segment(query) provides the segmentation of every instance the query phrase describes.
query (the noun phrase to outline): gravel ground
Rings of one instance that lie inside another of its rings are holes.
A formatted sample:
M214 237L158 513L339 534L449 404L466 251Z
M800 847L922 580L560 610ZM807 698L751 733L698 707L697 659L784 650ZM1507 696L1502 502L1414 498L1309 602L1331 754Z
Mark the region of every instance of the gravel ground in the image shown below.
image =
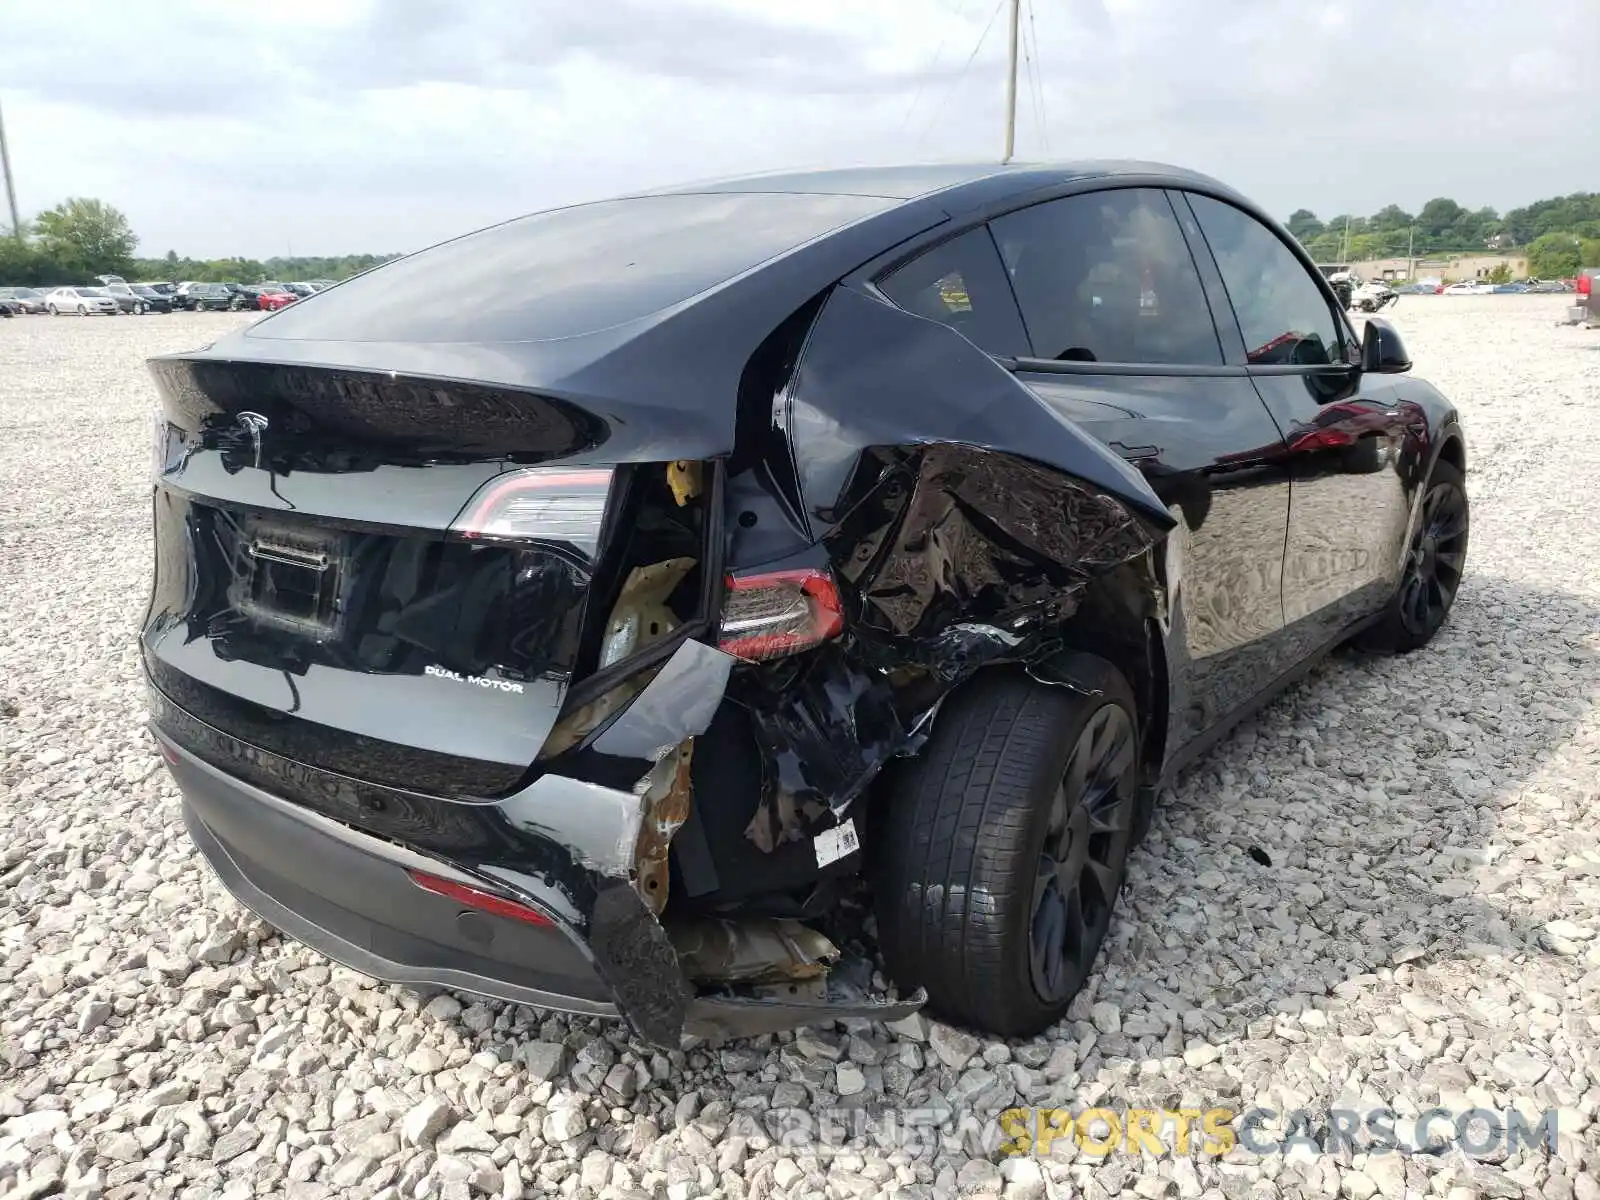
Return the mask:
M372 984L283 939L237 907L199 864L145 732L133 639L148 576L148 354L188 347L240 322L230 315L0 321L0 1195L96 1196L812 1196L1297 1197L1301 1195L1600 1198L1600 625L1600 532L1588 500L1600 471L1600 334L1556 327L1560 297L1405 298L1395 314L1423 374L1457 399L1466 419L1474 525L1468 578L1450 623L1432 647L1400 662L1338 656L1209 756L1166 798L1092 982L1061 1027L1030 1043L985 1041L914 1018L893 1031L869 1024L658 1055L602 1023ZM1330 1110L1394 1110L1399 1137L1425 1109L1558 1112L1556 1146L1465 1153L1460 1143L1410 1155L1298 1143L1286 1153L1154 1153L1096 1156L1065 1138L1032 1156L1005 1156L979 1116L1015 1105L1274 1110L1260 1140L1306 1109L1317 1138ZM804 1116L832 1113L824 1146Z

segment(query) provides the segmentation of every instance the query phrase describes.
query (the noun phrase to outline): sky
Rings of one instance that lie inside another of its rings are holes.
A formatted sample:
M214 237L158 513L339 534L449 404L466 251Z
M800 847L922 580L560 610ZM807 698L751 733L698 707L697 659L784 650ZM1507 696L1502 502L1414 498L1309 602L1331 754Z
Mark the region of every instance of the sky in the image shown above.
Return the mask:
M144 254L204 257L405 252L522 213L680 181L780 168L901 162L998 160L1002 150L1008 0L279 0L264 3L56 4L0 0L0 97L23 218L70 196L99 196L128 214ZM1218 176L1284 218L1295 209L1368 214L1393 201L1413 212L1434 195L1503 210L1551 195L1600 189L1600 2L1575 0L1024 0L1016 157L1027 160L1110 157L1166 161Z

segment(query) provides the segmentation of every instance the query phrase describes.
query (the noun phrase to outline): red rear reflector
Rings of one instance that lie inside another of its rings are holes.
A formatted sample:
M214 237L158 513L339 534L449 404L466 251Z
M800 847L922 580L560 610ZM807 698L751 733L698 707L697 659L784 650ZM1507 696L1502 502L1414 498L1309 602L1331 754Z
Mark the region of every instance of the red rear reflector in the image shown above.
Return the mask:
M727 577L719 646L726 652L754 662L800 652L838 635L843 627L843 613L838 591L830 572L818 569L803 569Z
M415 870L407 872L417 885L430 892L456 901L477 910L526 922L534 925L548 927L554 925L552 920L532 907L515 902L482 890Z
M1592 276L1581 274L1577 277L1576 290L1578 294L1588 295L1592 293Z

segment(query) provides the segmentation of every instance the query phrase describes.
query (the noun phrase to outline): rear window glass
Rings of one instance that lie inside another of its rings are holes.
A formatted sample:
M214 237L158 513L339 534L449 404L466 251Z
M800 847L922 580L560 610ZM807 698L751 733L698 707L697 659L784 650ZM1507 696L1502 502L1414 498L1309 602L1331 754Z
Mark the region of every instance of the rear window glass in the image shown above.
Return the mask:
M254 337L351 341L492 342L547 340L580 335L643 318L692 297L806 241L898 204L880 197L779 193L662 194L606 201L531 215L448 242L368 271L306 304L287 309L250 331Z
M898 307L956 329L988 353L1005 356L1027 356L1029 345L1005 271L987 227L981 226L938 245L878 282L880 288Z

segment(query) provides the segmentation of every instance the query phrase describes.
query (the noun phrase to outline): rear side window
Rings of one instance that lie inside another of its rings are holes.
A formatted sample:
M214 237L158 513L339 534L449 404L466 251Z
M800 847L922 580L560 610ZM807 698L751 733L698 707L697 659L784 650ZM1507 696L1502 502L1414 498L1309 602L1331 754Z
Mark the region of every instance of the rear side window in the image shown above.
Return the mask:
M1221 365L1223 356L1198 272L1166 195L1157 189L1126 189L1089 193L1046 202L995 219L991 224L1037 357L1055 360L1147 364Z
M898 306L915 314L955 328L987 353L1003 356L1027 356L1031 351L1003 268L988 230L982 226L939 244L878 282L878 287Z
M1206 196L1191 194L1188 199L1221 274L1244 339L1247 361L1256 364L1323 365L1344 360L1339 327L1326 297L1309 270L1274 232L1241 209Z

